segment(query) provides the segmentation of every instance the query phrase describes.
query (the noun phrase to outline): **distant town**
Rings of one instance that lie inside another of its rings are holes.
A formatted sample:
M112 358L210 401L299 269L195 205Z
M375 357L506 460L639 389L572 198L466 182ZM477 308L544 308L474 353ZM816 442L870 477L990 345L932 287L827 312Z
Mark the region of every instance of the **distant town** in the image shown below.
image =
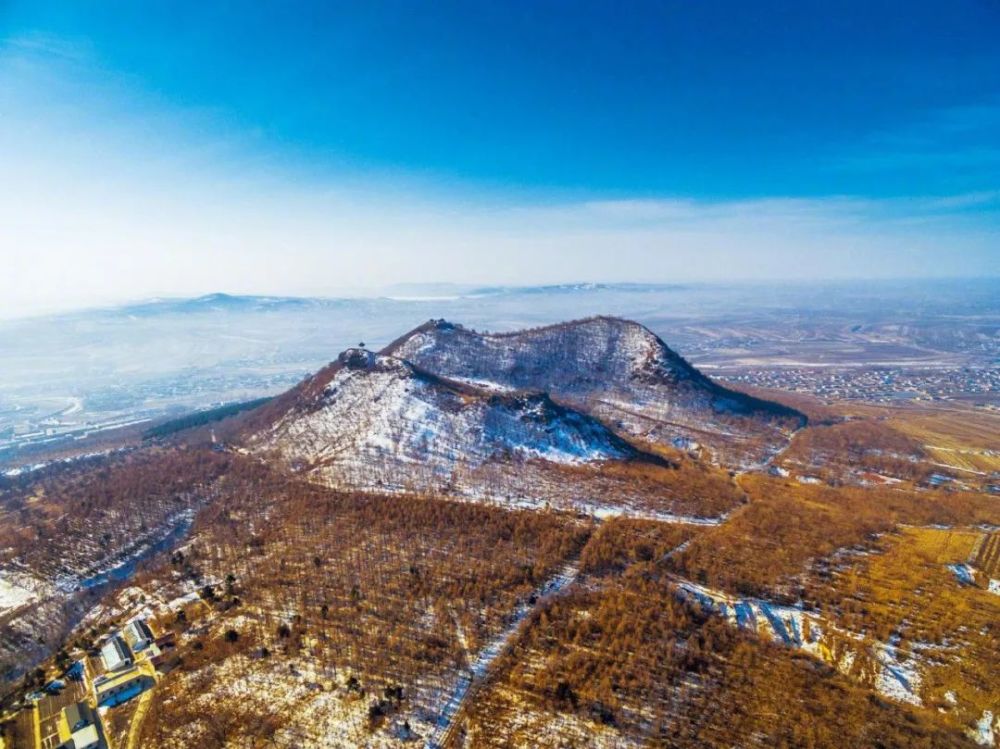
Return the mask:
M974 400L987 404L1000 405L1000 367L982 367L940 368L915 370L884 367L768 367L744 369L737 371L710 371L716 377L727 382L806 393L828 400L854 400L878 403L898 403L902 401L915 401Z

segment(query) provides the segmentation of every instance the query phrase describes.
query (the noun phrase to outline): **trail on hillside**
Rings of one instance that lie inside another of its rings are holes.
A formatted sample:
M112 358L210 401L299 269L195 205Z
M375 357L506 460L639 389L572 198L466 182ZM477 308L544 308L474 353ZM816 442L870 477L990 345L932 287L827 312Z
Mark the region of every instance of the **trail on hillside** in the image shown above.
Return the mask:
M474 688L483 683L492 665L514 642L519 633L521 624L533 610L542 604L544 598L557 594L569 587L579 574L578 564L574 562L566 565L554 576L537 589L534 603L525 602L516 609L510 623L484 647L478 653L466 673L459 676L457 681L438 714L435 728L425 743L425 749L441 749L454 720L474 692Z

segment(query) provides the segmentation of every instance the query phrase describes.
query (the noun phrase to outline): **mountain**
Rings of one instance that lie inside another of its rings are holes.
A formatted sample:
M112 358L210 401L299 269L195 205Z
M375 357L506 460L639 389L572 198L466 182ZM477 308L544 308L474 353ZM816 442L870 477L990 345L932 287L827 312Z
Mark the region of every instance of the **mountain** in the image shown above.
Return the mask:
M443 378L398 357L352 347L341 354L337 361L262 409L247 445L253 453L278 461L324 485L344 489L441 494L473 500L495 500L508 505L535 507L545 504L583 512L616 513L626 510L667 514L692 512L693 502L677 503L663 484L663 474L672 473L670 462L636 448L591 416L555 402L544 392L508 391L486 385L478 386ZM646 477L603 474L611 466L640 466Z
M990 458L964 435L997 433L988 413L934 406L956 430L947 433L927 410L825 405L823 421L799 431L774 468L732 475L733 461L778 448L802 419L794 411L718 387L640 325L615 318L596 318L501 335L477 333L443 321L425 323L377 353L357 345L280 396L253 407L229 406L162 424L71 460L58 451L26 470L0 471L0 730L6 746L30 748L82 687L71 678L86 665L99 696L119 682L143 697L98 711L106 734L149 749L234 746L315 747L609 747L858 746L955 748L996 735L996 622L1000 620L1000 505L963 476L940 487L922 478L947 469L914 436L936 428L969 459ZM135 667L108 673L106 659L85 657L144 635L143 620L157 643L134 651ZM697 430L702 449L683 442Z
M742 465L761 462L786 443L791 432L805 424L805 417L793 409L724 388L706 377L641 324L611 317L597 317L512 333L490 334L476 332L441 320L429 322L390 345L385 351L445 378L509 391L536 390L547 392L554 400L584 411L623 435L648 443L681 446L704 445L722 461Z
M325 306L327 300L302 297L287 297L244 295L234 295L223 293L213 293L199 297L171 299L155 299L131 304L110 310L115 313L139 316L179 314L231 313L262 312Z
M803 418L789 409L721 388L704 377L641 325L613 318L597 318L510 334L488 336L440 320L424 324L377 353L361 348L347 349L338 359L248 418L246 445L253 453L274 457L314 480L338 488L439 493L535 506L545 503L596 513L630 511L650 515L712 515L727 508L717 501L708 505L693 496L678 497L676 467L677 446L696 452L695 443L713 445L712 454L759 459L779 446Z
M647 283L626 282L614 283L581 282L572 283L526 286L489 286L472 289L467 293L471 296L506 295L560 295L583 294L606 292L635 293L666 292L688 290L689 286L681 284Z

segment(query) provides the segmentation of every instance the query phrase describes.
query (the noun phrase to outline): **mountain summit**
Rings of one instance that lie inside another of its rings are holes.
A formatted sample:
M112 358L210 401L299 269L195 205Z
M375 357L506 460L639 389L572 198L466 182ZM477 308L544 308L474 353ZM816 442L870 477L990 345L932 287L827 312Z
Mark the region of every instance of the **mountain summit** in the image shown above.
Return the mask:
M724 462L743 464L759 462L786 443L789 433L805 424L805 417L792 409L721 387L697 370L648 329L638 323L610 317L597 317L511 333L483 334L443 321L429 322L390 345L386 351L435 373L463 382L517 391L526 389L545 391L555 400L587 412L621 434L650 444L704 445Z

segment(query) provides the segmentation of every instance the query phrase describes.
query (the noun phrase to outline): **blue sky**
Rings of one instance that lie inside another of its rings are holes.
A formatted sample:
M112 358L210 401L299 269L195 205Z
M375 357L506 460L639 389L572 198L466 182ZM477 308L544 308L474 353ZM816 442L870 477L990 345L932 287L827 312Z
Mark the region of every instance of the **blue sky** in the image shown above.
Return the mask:
M1000 260L1000 6L992 0L929 2L706 2L220 3L0 2L0 156L9 166L0 218L11 228L0 241L17 274L0 313L155 294L215 291L321 293L407 281L534 283L554 281L996 275Z

